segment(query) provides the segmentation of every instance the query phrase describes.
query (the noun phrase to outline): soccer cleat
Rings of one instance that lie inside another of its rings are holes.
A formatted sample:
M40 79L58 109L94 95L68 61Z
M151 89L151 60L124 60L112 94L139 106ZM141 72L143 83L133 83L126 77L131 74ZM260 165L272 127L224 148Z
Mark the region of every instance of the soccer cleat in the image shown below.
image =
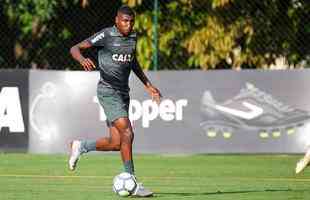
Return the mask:
M131 195L134 197L149 197L153 196L153 192L148 189L144 188L144 185L143 187L142 183L137 183L137 186L133 194Z
M225 137L225 133L231 133L237 130L256 130L262 138L270 137L280 137L282 133L286 133L288 135L294 133L295 129L305 124L310 118L309 112L303 111L284 104L265 92L257 88L252 83L246 83L246 87L240 90L239 94L232 98L222 103L215 102L212 95L208 90L204 92L201 103L201 109L203 120L204 120L201 125L208 135L213 136L221 132Z
M68 164L69 164L69 169L73 171L74 171L77 165L77 163L79 159L82 154L81 147L81 141L75 140L72 143L71 141L70 147L71 149L70 156Z

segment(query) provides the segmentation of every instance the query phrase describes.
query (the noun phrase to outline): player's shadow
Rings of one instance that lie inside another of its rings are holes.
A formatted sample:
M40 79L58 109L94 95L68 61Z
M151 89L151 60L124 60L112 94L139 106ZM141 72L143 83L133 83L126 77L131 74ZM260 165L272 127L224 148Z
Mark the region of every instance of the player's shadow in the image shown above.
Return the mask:
M207 196L212 195L216 195L233 194L251 193L272 192L290 192L292 191L297 192L295 191L304 192L308 190L301 190L283 189L266 189L264 190L249 190L231 191L225 191L207 192L188 193L186 192L156 192L157 195L161 195L166 196L164 195L179 196L184 196L182 197L191 196L202 196L206 195Z

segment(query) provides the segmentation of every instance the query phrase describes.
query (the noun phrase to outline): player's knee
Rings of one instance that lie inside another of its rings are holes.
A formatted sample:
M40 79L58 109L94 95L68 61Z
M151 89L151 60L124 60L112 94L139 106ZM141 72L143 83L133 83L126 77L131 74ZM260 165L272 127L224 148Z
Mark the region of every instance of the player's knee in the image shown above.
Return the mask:
M125 129L122 133L121 136L122 134L121 138L122 142L128 143L132 143L134 136L134 135L131 129L127 128L129 129Z

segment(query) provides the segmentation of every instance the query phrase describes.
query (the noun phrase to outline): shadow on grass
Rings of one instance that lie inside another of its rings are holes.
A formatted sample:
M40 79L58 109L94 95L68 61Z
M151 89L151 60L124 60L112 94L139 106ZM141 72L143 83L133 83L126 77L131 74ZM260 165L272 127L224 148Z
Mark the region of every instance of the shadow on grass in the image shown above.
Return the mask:
M202 196L207 195L205 196L213 195L217 195L234 194L251 193L274 192L304 192L309 190L301 190L283 189L267 189L265 190L249 190L231 191L226 191L208 192L199 192L195 193L179 192L156 192L156 197L157 195L160 196L170 195L177 196Z

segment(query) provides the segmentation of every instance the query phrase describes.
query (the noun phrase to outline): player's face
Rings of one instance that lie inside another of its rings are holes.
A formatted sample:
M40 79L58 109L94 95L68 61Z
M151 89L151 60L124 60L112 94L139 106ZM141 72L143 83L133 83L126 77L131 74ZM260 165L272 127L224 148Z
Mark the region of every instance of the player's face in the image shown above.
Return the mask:
M134 17L132 16L121 13L118 13L116 17L116 26L121 33L122 34L125 36L128 36L133 29L134 23Z

